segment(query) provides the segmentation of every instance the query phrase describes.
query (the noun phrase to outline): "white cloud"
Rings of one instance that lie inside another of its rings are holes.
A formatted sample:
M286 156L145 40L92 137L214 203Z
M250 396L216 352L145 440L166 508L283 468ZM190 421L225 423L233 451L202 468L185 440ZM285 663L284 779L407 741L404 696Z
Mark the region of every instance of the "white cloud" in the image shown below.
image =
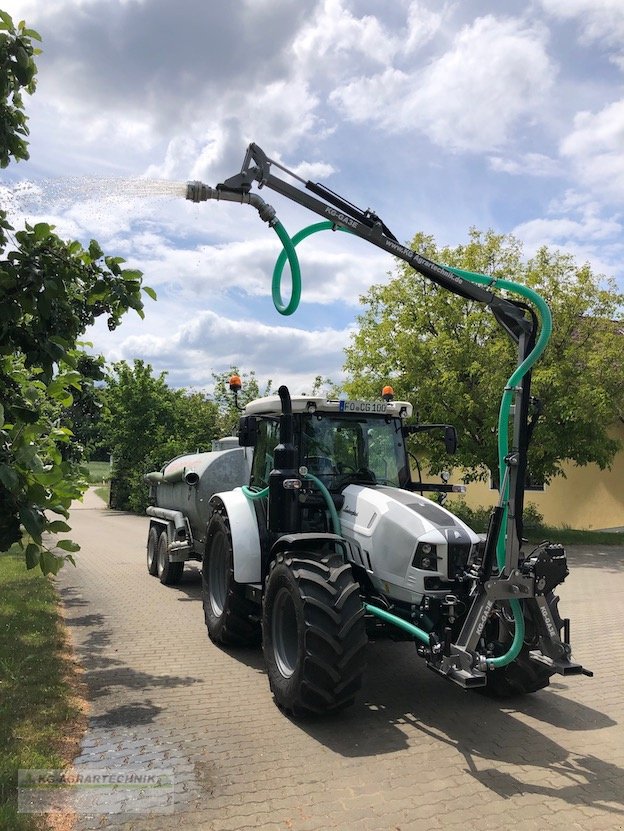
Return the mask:
M604 198L623 204L624 197L624 99L620 99L596 113L586 111L578 113L574 120L574 129L561 143L561 155L570 160L581 183Z
M341 330L329 328L307 330L291 325L266 325L253 320L232 318L209 311L198 312L186 323L182 307L177 306L177 314L149 311L147 315L161 326L159 334L132 333L127 335L114 333L115 347L107 349L112 360L130 360L141 358L150 363L158 371L169 370L169 382L176 386L211 387L212 373L226 370L232 365L254 370L262 384L271 379L277 383L288 383L295 392L309 387L317 374L328 375L336 382L342 378L343 349L349 344L350 328ZM104 338L111 339L99 323L90 334L96 351Z
M581 43L588 44L599 42L616 47L620 53L624 39L624 4L619 0L541 0L541 4L547 13L561 20L576 20L579 26Z
M336 89L330 97L335 106L344 110L348 117L358 122L369 121L390 132L423 132L436 144L450 149L477 152L491 150L505 144L514 125L522 116L532 121L538 118L546 96L554 81L555 71L546 50L547 32L539 26L530 27L518 19L503 19L487 16L479 18L458 33L450 49L427 66L410 71L390 67L377 75L363 76Z
M557 160L540 153L525 153L516 158L506 158L499 156L491 156L488 161L491 169L496 172L506 173L510 175L522 176L527 175L539 177L548 177L555 176L561 173L561 165Z
M606 214L601 205L584 194L569 190L564 194L563 198L554 200L549 206L548 216L535 218L519 224L511 232L522 241L528 254L533 255L542 245L558 249L572 255L578 263L589 262L595 272L613 275L618 272L624 251L624 244L622 240L623 227L619 217Z

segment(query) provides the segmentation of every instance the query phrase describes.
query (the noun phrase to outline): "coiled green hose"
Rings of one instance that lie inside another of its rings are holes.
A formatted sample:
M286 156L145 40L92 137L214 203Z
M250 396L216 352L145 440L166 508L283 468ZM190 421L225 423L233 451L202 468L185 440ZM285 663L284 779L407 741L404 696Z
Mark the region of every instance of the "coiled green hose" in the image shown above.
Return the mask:
M284 247L277 260L274 269L272 279L272 297L275 308L281 314L286 316L294 313L298 307L301 295L301 277L300 268L295 250L295 246L310 235L321 231L335 229L349 233L347 229L335 225L329 221L324 221L307 226L290 238L279 221L274 227ZM281 281L284 268L287 258L290 266L292 285L290 302L283 304L281 293Z

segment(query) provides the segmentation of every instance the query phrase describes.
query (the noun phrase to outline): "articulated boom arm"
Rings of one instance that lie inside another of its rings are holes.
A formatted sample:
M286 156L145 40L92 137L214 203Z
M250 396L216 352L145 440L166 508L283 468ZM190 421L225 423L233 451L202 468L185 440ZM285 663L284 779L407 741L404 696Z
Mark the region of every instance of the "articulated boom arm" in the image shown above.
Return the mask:
M369 210L363 211L322 185L304 180L277 162L269 158L259 146L253 143L247 149L241 172L217 185L218 198L227 198L225 194L238 195L249 194L254 180L260 188L266 186L326 219L408 263L414 269L437 284L458 295L487 305L509 332L531 331L531 321L526 318L520 304L499 297L487 289L475 285L400 243L375 213ZM270 172L272 166L281 169L291 177L301 182L315 197Z

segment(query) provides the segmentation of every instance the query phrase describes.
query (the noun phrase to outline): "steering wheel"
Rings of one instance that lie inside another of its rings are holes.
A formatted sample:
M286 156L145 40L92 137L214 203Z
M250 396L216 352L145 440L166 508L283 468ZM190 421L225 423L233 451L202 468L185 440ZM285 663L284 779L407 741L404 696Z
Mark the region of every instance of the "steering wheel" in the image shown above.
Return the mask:
M328 474L333 474L335 471L335 467L332 459L324 456L307 456L305 460L307 466L312 473Z

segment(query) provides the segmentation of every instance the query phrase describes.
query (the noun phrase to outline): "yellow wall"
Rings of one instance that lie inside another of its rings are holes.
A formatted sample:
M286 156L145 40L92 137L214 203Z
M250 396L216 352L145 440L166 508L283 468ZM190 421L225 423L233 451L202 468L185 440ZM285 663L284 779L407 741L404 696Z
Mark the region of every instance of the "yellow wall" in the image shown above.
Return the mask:
M544 517L545 524L556 526L565 526L579 530L624 528L624 449L618 453L610 470L601 471L595 463L580 468L574 464L564 465L566 476L553 479L543 492L526 491L525 503L532 503ZM490 489L487 482L467 484L465 498L470 507L494 505L497 499L497 492ZM610 431L610 435L620 439L624 445L624 424L620 423ZM460 482L461 471L456 470L450 481ZM452 509L450 498L448 505Z

